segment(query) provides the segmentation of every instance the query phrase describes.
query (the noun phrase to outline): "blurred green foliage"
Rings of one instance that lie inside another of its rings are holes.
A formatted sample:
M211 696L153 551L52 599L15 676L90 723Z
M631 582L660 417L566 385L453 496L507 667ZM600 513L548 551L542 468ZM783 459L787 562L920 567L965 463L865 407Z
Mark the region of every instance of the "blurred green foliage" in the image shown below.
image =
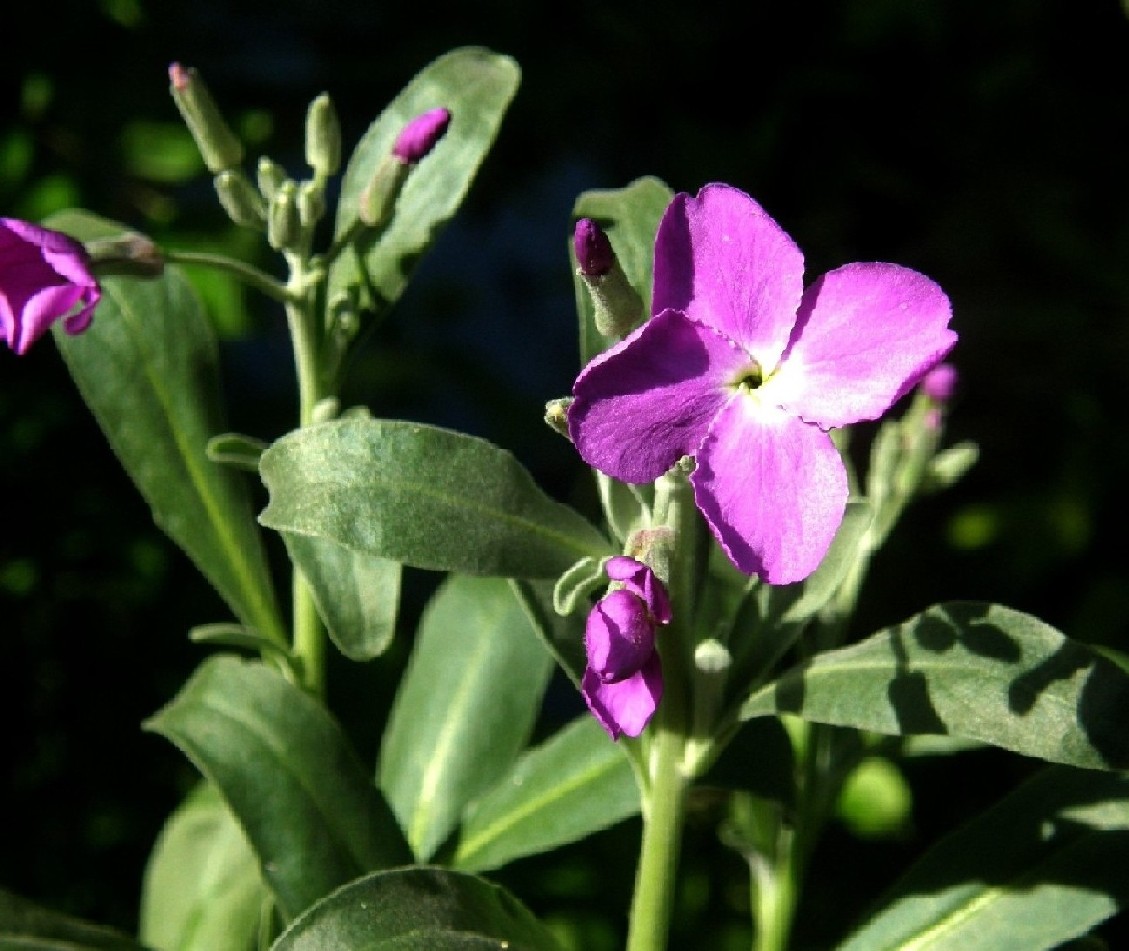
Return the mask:
M546 11L505 2L418 5L296 0L66 0L23 7L0 66L0 214L35 219L74 204L125 222L176 248L218 247L275 266L260 243L225 220L166 91L170 61L196 66L250 148L299 170L305 105L322 90L334 97L348 146L419 68L454 45L483 44L515 57L524 83L466 207L424 263L398 309L356 355L348 396L380 414L456 426L510 447L553 495L585 507L591 492L568 445L540 423L543 401L566 393L578 368L568 257L569 212L577 194L654 174L681 191L719 179L749 190L799 241L813 275L849 260L892 260L929 273L953 298L961 380L950 418L952 438L978 441L982 458L958 488L917 505L875 562L858 621L861 634L945 598L989 598L1038 615L1077 639L1129 650L1129 555L1123 541L1129 454L1123 419L1129 360L1129 20L1115 1L840 0L750 6L739 29L729 4L581 0ZM155 833L194 775L175 749L139 729L204 656L184 635L191 626L225 618L220 601L158 530L94 427L50 343L20 360L0 352L0 482L8 508L0 541L0 691L9 725L2 801L9 820L0 865L3 886L80 915L132 929L142 865ZM1009 788L1030 764L989 750L915 760L904 767L915 799L902 835L863 841L836 825L816 855L818 885L796 935L801 946L822 947L929 841ZM637 829L630 821L563 852L522 861L498 874L537 910L567 915L584 948L614 947L629 896ZM282 316L227 280L192 272L225 339L226 381L236 428L271 440L290 428L295 408ZM717 948L744 947L745 869L717 838L718 810L704 800L689 826L679 920L715 922ZM366 666L335 666L330 687L371 754L403 651ZM409 580L405 631L418 605L434 578ZM575 696L562 688L547 716L575 711Z

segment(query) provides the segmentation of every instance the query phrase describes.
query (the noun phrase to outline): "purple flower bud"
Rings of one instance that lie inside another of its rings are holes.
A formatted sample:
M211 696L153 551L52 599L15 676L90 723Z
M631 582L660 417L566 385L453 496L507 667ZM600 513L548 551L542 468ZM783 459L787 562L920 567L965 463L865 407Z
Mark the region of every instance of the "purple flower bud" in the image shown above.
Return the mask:
M929 397L939 403L944 403L951 399L957 383L958 374L956 368L950 363L939 363L925 375L920 384L921 390Z
M405 163L412 164L417 163L430 152L449 125L451 114L448 109L440 107L423 113L408 122L397 138L391 152Z
M654 647L656 626L670 621L669 598L661 582L649 567L629 557L621 556L609 560L605 569L609 577L618 584L594 606L587 619L585 637L587 664L581 686L583 696L592 713L614 741L621 735L638 736L653 716L663 692L661 661Z
M87 329L92 319L93 311L101 296L100 286L91 272L89 256L82 245L67 235L17 219L0 218L0 333L10 349L20 356L57 321L61 319L68 334L77 334Z
M601 276L609 272L613 266L615 259L613 249L607 236L595 221L589 218L581 218L576 223L574 231L574 251L581 274L588 276Z

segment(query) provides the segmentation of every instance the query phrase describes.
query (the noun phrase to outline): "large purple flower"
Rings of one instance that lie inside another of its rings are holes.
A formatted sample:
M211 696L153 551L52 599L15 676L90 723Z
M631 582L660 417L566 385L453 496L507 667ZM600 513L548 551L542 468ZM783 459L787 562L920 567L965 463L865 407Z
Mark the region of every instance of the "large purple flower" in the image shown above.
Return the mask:
M587 662L581 685L582 693L592 713L614 741L621 735L638 736L652 717L661 698L663 686L661 663L654 646L656 625L670 623L671 609L665 588L649 567L627 556L616 556L607 562L605 570L611 581L620 583L594 606L587 619L585 639Z
M839 267L803 288L803 255L793 241L753 199L734 187L712 183L693 196L679 193L665 212L656 235L652 318L626 339L594 359L576 379L569 415L570 435L586 463L630 484L652 482L685 454L696 457L691 479L697 504L723 549L739 569L776 585L802 580L819 565L840 525L848 493L847 472L827 430L880 416L950 350L956 341L948 298L935 283L917 272L893 264L859 263Z
M63 320L66 331L71 334L80 333L89 326L94 308L101 296L100 287L90 271L88 255L82 245L68 236L18 219L0 218L0 334L11 350L21 355L58 320Z

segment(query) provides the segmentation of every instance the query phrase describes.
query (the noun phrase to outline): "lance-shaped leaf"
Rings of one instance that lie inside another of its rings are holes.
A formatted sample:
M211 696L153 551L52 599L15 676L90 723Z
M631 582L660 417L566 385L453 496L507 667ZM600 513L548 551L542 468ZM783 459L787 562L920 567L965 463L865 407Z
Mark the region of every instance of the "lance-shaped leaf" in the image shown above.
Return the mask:
M560 615L554 607L554 583L544 580L512 580L511 585L531 624L544 645L578 690L586 664L584 638L585 622L588 611L586 605L578 605L567 615Z
M471 806L463 823L453 865L466 870L481 871L497 868L519 857L545 852L580 839L639 812L640 802L633 771L622 749L610 741L595 719L585 713L535 749L525 752L499 783Z
M327 710L276 671L260 663L217 654L203 663L171 702L146 722L146 727L165 736L183 750L222 795L246 833L284 919L291 919L331 890L368 871L406 863L410 858L394 818L362 767L351 745Z
M839 947L838 951L1038 951L1060 947L1115 913L1129 897L1129 780L1122 776L1055 766L1040 771L1002 801L935 845L895 884L877 912Z
M412 169L397 202L395 216L383 231L366 239L363 235L356 248L336 258L330 268L328 298L331 304L358 284L365 287L371 306L379 315L399 298L417 262L461 204L478 169L494 140L504 115L518 87L521 71L512 59L483 48L467 47L445 53L422 70L370 126L351 156L342 181L334 234L339 238L351 230L357 220L361 195L407 122L420 113L445 106L453 115L448 129L430 154Z
M504 948L513 951L560 951L550 932L509 892L476 876L434 868L414 868L373 874L347 885L310 909L278 939L271 951L472 951Z
M129 936L118 931L53 911L7 891L0 889L0 949L7 951L148 951Z
M624 188L586 191L579 196L573 207L573 219L588 218L595 220L608 235L620 264L631 285L642 296L645 314L650 315L654 242L659 220L673 196L672 190L659 179L647 176L636 180ZM574 275L574 288L580 323L581 363L585 363L613 343L596 329L590 291L576 272L576 261L570 249Z
M203 782L166 821L145 869L140 914L140 938L147 945L162 951L243 951L259 945L259 932L271 899L260 875L254 852L226 804L212 785Z
M286 533L284 539L291 558L309 585L320 615L332 640L346 657L358 661L369 660L382 654L392 642L398 612L402 571L401 563L372 554L349 549L324 538Z
M396 697L381 745L378 779L418 859L426 862L452 831L467 803L509 774L515 758L529 738L551 670L551 660L539 642L507 581L453 575L441 585L422 616L414 650Z
M440 428L408 422L359 418L337 420L292 432L274 443L261 458L261 475L270 493L270 503L260 517L262 523L281 532L321 537L352 550L399 561L415 567L474 575L517 577L554 577L585 555L599 557L612 554L606 539L574 510L549 498L512 454L484 440Z
M178 270L171 267L155 279L106 278L95 319L86 333L72 337L59 330L53 335L69 371L121 463L149 505L156 523L186 552L243 622L280 643L285 640L244 475L210 461L205 450L210 438L227 430L222 413L215 336L194 290ZM122 227L77 211L53 216L49 225L83 240L122 232Z
M744 718L789 711L811 721L847 726L891 735L949 734L979 741L1049 761L1090 768L1125 769L1129 764L1129 674L1091 650L1030 615L994 604L956 602L939 605L851 646L818 655L752 694L740 709Z

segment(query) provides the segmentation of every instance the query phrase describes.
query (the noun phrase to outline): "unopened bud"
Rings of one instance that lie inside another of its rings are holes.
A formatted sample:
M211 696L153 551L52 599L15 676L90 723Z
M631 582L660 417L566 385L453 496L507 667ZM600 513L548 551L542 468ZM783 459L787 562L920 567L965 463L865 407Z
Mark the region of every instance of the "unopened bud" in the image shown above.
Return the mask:
M377 166L376 170L369 182L362 191L358 205L358 217L363 223L371 228L381 227L390 218L397 197L408 177L411 167L397 158L389 156Z
M622 269L606 234L592 219L582 218L574 225L573 248L578 263L577 274L589 289L594 309L594 319L597 330L607 337L619 339L631 332L643 317L643 302L641 296L631 285Z
M257 185L262 196L269 204L272 200L287 179L287 175L282 167L266 156L260 158L257 169Z
M176 62L169 66L170 92L200 152L209 171L214 174L238 166L243 158L243 147L224 119L205 85L194 68L185 68Z
M312 101L307 112L305 135L306 162L318 176L327 177L336 173L340 165L342 144L339 120L328 94L323 93Z
M165 261L162 251L149 237L135 232L129 232L111 237L91 240L85 244L92 272L99 277L109 276L158 277L163 273Z
M312 227L324 214L326 210L326 205L323 188L317 183L312 181L304 181L297 188L297 205L300 223L307 228Z
M544 421L556 432L571 441L568 425L567 411L573 400L573 397L563 397L550 400L546 404L544 414Z
M920 382L920 390L933 400L939 403L945 403L950 400L956 387L958 376L956 368L950 363L940 363L931 369Z
M261 196L242 172L235 170L226 170L215 176L214 185L220 203L232 221L241 226L261 230L265 227L266 207Z
M448 109L441 107L423 113L408 122L397 138L391 152L404 162L411 164L417 163L432 150L439 139L445 132L451 119L451 114Z
M290 181L286 181L276 194L270 204L267 217L267 232L268 242L275 250L289 250L296 246L301 234L301 226L296 199L296 185Z

